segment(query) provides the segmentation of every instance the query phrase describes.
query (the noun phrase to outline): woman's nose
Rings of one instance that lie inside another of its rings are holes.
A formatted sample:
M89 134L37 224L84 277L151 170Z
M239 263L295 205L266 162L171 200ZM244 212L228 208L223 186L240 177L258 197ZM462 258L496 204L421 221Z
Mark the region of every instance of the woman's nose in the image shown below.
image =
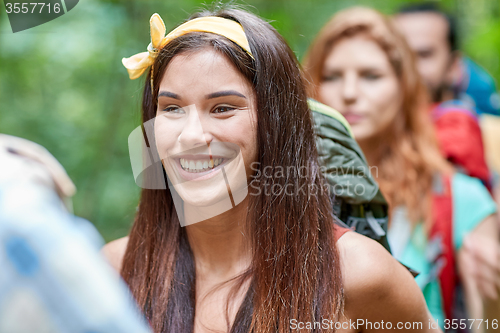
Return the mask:
M183 125L182 124L181 132L178 138L179 141L184 148L187 149L209 144L213 137L207 132L208 130L206 122L204 122L204 115L193 105L184 108L187 114L187 118Z
M342 96L345 102L345 103L350 104L355 102L358 94L357 80L356 76L351 73L350 73L346 75L344 79L344 83L342 89Z

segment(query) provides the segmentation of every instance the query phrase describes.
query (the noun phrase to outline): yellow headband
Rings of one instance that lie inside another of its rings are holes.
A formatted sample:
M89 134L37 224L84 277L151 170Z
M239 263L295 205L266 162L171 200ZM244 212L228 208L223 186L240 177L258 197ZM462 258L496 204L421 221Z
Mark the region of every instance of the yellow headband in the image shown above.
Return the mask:
M193 19L179 26L164 37L166 30L164 23L159 14L156 13L151 16L150 23L151 42L148 46L148 51L137 54L129 58L123 58L122 62L129 74L130 79L135 79L141 76L148 67L152 65L160 49L162 48L172 40L190 32L207 32L217 34L225 37L239 45L243 49L253 58L243 27L238 23L232 20L219 17L205 17Z

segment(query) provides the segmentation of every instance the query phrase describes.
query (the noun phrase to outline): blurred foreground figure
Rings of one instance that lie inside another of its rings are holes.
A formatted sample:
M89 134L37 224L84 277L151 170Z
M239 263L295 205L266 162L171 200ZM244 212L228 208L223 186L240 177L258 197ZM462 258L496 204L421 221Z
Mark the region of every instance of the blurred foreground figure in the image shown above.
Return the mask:
M27 140L0 134L0 333L65 332L150 332L135 307L125 285L101 257L99 250L103 242L99 234L90 223L69 213L70 205L69 199L75 192L75 187L60 164L42 147Z
M478 114L487 113L498 115L500 111L500 102L493 79L480 67L459 52L454 19L441 11L437 5L432 3L406 5L395 17L396 26L403 35L416 56L418 70L431 94L434 103L431 107L431 113L437 134L440 148L444 156L460 171L470 176L478 178L491 190L490 172L486 164L482 135L478 120Z

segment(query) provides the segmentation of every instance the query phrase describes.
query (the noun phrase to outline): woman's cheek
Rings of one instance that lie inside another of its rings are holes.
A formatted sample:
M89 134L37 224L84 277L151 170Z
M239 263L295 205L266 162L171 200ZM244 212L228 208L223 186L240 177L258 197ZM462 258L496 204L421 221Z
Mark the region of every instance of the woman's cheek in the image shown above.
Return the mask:
M319 94L319 98L321 102L337 110L342 113L343 111L340 104L340 88L333 83L329 82L325 83L322 83L320 87Z
M384 104L380 103L380 108L382 108L384 113L384 117L382 117L385 121L386 125L392 122L396 117L401 108L402 98L400 89L398 85L397 87L397 82L390 82L390 86L388 87L385 96Z
M166 157L168 151L169 151L174 147L179 135L180 135L179 131L175 128L166 124L161 124L155 127L155 137L156 145L162 159Z
M367 139L373 136L376 132L376 127L371 118L365 118L364 120L358 123L351 126L354 136L356 140L362 140Z

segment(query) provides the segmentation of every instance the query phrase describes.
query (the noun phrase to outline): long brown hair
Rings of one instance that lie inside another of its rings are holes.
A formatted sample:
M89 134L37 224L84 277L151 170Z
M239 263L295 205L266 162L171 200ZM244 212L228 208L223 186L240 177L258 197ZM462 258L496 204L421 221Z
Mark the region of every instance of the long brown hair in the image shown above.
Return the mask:
M238 9L220 9L198 13L192 17L219 16L239 22L245 30L254 60L233 42L217 35L198 32L189 33L172 41L162 49L154 64L153 83L154 89L151 93L150 76L146 79L143 95L142 112L143 123L156 116L158 86L169 63L176 55L211 47L228 58L253 86L256 97L258 162L251 189L259 189L267 180L263 175L275 174L276 170L291 167L295 170L308 170L307 176L290 173L283 177L272 179L281 189L290 184L296 188L306 189L290 195L249 195L249 206L246 226L253 256L251 267L240 279L250 281L248 290L232 324L227 327L232 332L291 332L290 320L295 319L299 322L318 322L322 318L337 319L343 307L343 293L339 257L335 244L331 203L328 194L310 195L307 189L311 187L322 188L323 179L319 171L311 113L308 107L306 90L296 58L284 40L271 25L254 15ZM195 312L195 270L192 253L184 229L180 225L170 191L143 189L137 215L130 234L121 273L155 332L192 332ZM315 328L303 332L318 332Z
M402 93L402 102L401 109L385 133L381 147L374 160L368 162L377 167L374 171L381 190L392 208L403 204L408 210L410 219L414 222L421 220L430 221L430 197L434 175L441 172L450 173L451 169L439 152L429 113L429 100L427 92L416 69L414 56L404 38L398 33L390 20L382 14L371 8L354 7L337 13L321 30L311 45L304 60L304 67L308 80L308 93L316 99L320 99L318 91L322 80L322 71L327 56L338 41L344 38L351 38L359 34L363 34L377 43L385 52L399 80Z

